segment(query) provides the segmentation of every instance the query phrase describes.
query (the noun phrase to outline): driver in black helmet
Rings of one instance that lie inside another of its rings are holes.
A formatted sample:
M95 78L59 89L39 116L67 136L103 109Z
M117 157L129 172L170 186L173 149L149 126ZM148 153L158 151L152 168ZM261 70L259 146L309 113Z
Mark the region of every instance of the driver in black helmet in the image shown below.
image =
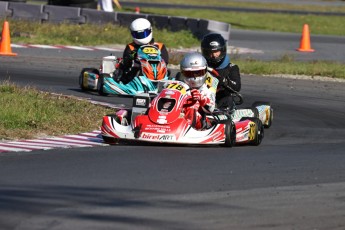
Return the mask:
M231 109L233 105L233 100L231 96L232 90L239 92L241 88L241 84L240 71L238 66L230 62L230 58L227 52L227 45L225 40L221 34L215 33L211 33L204 36L201 42L201 50L203 55L207 61L208 66L212 68L218 72L219 76L217 76L219 82L217 91L216 96L216 101L218 109Z

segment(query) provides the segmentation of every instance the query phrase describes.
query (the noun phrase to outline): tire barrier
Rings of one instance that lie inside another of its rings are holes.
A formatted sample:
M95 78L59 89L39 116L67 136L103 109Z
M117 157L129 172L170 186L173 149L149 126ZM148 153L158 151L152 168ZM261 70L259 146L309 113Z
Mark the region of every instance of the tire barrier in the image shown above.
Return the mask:
M156 27L160 29L164 28L175 32L177 31L186 30L191 31L193 35L200 39L206 34L212 32L220 33L226 40L229 40L231 25L227 23L211 20L193 18L144 14L122 12L106 12L88 8L78 7L74 7L77 1L69 1L71 6L57 6L58 2L62 4L66 2L65 0L50 0L50 5L37 5L18 2L24 0L17 0L16 2L0 1L0 17L34 21L55 23L70 23L83 24L88 23L99 24L112 23L127 27L128 27L133 20L140 17L147 18ZM89 4L89 0L85 0L79 4Z
M97 9L97 1L93 0L48 0L48 5L64 6L75 7L86 8Z

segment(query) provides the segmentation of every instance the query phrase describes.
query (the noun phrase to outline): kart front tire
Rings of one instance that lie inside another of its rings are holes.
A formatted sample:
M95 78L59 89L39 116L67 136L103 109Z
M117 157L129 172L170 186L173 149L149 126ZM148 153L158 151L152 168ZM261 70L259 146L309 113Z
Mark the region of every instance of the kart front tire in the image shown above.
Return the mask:
M102 136L103 140L106 144L114 145L119 143L119 139L117 138L105 136Z
M97 91L99 95L103 96L107 96L108 94L109 93L105 93L103 89L104 84L104 80L105 74L100 74L97 84Z
M235 124L230 120L226 122L225 127L225 141L224 146L227 147L233 147L235 145L236 141L236 131Z

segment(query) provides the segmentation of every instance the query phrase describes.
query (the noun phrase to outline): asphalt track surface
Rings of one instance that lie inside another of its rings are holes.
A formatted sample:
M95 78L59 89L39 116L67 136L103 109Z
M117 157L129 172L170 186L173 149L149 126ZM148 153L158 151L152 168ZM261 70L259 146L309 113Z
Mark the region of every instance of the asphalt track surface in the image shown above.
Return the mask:
M345 99L344 82L336 82L242 75L243 93L246 107L256 100L271 101L275 114L273 126L265 131L265 138L260 146L238 146L230 149L221 147L123 145L89 148L59 149L43 151L8 153L0 155L0 229L36 229L231 229L345 229L345 140ZM45 90L91 98L96 100L122 104L129 104L128 98L102 97L92 93L81 92L78 88L77 77L82 67L98 66L100 58L108 54L103 51L80 51L65 49L14 49L18 57L0 57L0 80L8 79L22 85L34 85Z

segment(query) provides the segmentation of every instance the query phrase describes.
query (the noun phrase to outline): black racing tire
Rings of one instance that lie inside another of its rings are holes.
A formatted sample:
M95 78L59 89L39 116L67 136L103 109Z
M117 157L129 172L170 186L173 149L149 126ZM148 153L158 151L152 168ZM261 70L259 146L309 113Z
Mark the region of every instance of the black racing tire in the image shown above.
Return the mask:
M64 6L68 6L69 4L69 0L48 0L48 5L53 5Z
M87 8L93 9L97 9L97 2L87 2L85 3L79 3L73 4L69 4L70 7Z
M234 123L230 120L228 120L225 125L225 141L224 146L227 147L233 147L236 143L236 128Z
M104 78L109 76L110 78L110 75L108 74L100 74L99 77L97 84L97 91L99 95L103 96L107 96L108 94L109 93L105 93L103 90L104 82Z
M106 144L113 145L114 145L119 143L119 139L117 138L105 136L102 136L103 140Z
M95 3L97 4L97 1L93 0L48 0L48 5L53 5L66 6L70 6L86 4L90 4Z
M80 75L79 76L79 85L81 89L81 90L86 91L84 90L88 90L88 88L83 86L83 78L84 80L83 76L85 72L91 72L97 74L99 74L99 71L97 69L93 68L83 68L81 71Z
M241 118L241 121L246 120L250 120L255 123L255 130L254 139L249 143L252 145L256 146L260 145L264 137L264 128L260 119L255 117L245 117Z

